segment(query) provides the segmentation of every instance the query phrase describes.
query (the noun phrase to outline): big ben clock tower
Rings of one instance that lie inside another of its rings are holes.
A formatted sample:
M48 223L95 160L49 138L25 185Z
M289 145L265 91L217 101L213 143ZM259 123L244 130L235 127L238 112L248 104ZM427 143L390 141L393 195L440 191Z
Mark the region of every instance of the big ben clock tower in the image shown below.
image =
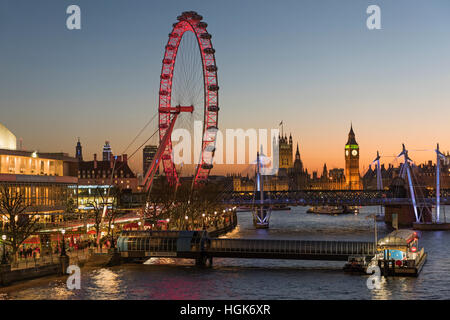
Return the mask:
M345 146L345 174L346 184L349 190L360 190L361 188L359 168L359 146L356 141L354 132L352 126L348 135L348 140Z

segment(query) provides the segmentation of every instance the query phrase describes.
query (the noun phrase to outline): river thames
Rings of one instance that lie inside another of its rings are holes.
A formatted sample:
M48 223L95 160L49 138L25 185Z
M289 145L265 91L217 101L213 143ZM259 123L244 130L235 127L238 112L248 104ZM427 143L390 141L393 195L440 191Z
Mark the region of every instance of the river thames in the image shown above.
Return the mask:
M126 265L100 269L82 268L81 290L70 290L66 288L65 277L51 277L33 280L0 289L0 299L253 299L446 299L450 298L450 231L437 232L422 232L419 242L428 254L428 260L418 278L390 278L381 282L381 289L369 290L366 284L368 276L345 274L342 270L344 262L272 260L240 259L215 259L213 268L196 268L190 260L151 259L143 265ZM327 216L306 213L306 207L294 207L289 211L273 211L271 219L271 227L267 230L254 230L250 212L238 212L238 227L224 237L237 238L303 239L314 240L357 240L374 241L374 221L367 216L380 210L375 207L363 207L358 215ZM392 231L382 222L378 222L378 237L383 236ZM450 212L450 207L446 207L446 213Z

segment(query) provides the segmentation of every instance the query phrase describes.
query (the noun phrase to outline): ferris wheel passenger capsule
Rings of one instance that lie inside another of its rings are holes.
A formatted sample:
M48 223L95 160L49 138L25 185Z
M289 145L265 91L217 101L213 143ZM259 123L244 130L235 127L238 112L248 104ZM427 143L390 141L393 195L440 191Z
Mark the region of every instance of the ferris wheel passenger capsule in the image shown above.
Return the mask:
M217 112L219 111L219 107L215 105L211 106L208 107L208 111L213 112Z
M209 54L213 54L215 53L215 49L211 48L205 48L203 51L204 53Z
M202 33L201 35L200 33L200 38L205 39L210 39L212 38L211 34L207 33Z
M216 65L210 65L206 67L206 70L209 72L216 72L218 69Z
M213 166L214 165L205 163L201 165L202 169L204 169L209 170L213 168Z

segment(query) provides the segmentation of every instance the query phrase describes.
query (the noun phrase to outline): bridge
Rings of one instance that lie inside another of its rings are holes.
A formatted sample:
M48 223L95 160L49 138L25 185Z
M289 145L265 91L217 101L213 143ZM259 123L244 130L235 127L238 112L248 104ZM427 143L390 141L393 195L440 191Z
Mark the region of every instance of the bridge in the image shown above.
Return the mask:
M195 259L197 264L204 265L208 260L212 265L212 258L217 257L224 258L279 259L314 260L345 261L354 256L371 258L376 254L375 242L347 241L323 241L289 240L247 239L231 239L209 238L205 231L132 231L130 232L122 232L117 244L121 257L126 260L145 260L152 257L166 257Z
M221 199L224 204L238 206L248 206L256 204L266 205L311 206L329 205L344 206L366 206L389 205L412 205L411 197L400 197L396 191L378 190L292 190L286 191L264 191L264 200L255 200L255 192L251 191L243 191L245 192L235 191L223 192ZM440 204L450 205L450 190L441 190ZM429 190L423 200L426 204L435 205L436 201L435 195Z

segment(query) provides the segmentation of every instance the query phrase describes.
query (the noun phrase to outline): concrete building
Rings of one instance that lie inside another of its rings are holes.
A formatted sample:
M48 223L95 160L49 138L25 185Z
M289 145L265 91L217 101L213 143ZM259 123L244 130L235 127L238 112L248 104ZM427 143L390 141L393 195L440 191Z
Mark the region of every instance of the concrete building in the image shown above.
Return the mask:
M65 153L48 153L36 151L32 151L16 150L14 135L2 125L0 125L0 138L2 149L0 149L0 185L5 186L10 190L18 192L24 196L24 204L28 206L25 212L38 212L40 221L58 221L66 210L68 201L72 198L76 203L77 193L77 185L78 181L77 174L78 162L76 158L71 157Z

